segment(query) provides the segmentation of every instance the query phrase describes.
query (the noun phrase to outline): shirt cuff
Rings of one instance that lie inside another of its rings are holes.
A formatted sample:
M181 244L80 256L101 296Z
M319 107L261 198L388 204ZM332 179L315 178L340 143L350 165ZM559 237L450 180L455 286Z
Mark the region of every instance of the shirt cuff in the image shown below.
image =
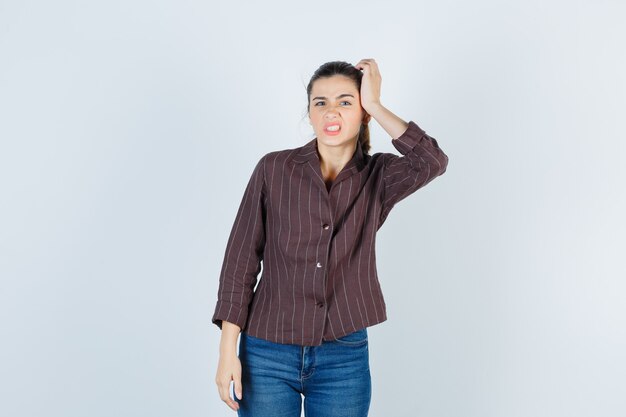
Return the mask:
M408 127L404 133L396 139L392 139L392 144L400 153L404 155L410 152L415 146L419 145L422 138L426 135L425 131L421 128L413 121L408 121Z
M247 317L248 313L247 308L240 307L235 304L220 301L217 306L212 318L212 323L216 325L222 330L222 320L227 321L235 324L240 327L242 332L247 322Z

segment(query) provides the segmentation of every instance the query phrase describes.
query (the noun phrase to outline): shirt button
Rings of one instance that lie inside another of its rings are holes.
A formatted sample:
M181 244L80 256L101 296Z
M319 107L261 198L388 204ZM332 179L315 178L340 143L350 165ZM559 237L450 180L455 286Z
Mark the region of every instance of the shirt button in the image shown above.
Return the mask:
M323 227L325 230L329 229L329 225L328 224L324 224Z
M318 261L316 266L319 268L323 267L321 266L323 265L319 262Z

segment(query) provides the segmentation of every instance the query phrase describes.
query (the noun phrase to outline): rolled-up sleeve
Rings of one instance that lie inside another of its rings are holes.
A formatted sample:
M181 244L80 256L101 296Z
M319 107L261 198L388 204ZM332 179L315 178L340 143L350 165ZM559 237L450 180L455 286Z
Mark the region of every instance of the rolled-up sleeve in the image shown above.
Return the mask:
M264 170L266 157L262 157L254 169L243 196L226 246L223 263L220 275L217 301L211 322L221 329L223 320L236 324L243 330L247 322L249 305L252 300L254 288L261 265L265 243L265 221L266 217L265 200L266 190Z
M391 141L393 145L403 156L387 153L386 152L383 165L383 189L381 195L382 200L381 223L382 224L393 206L400 201L427 184L435 178L446 171L449 157L440 149L436 140L430 136L413 121L409 121L407 130L399 137Z

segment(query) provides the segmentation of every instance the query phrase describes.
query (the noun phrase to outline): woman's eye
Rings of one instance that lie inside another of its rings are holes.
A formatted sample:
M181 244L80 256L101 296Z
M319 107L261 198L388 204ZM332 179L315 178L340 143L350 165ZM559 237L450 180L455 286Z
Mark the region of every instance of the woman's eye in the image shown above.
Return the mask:
M322 101L317 101L319 102L315 103L315 107L316 106L321 103L325 103ZM348 101L343 101L340 103L348 103L350 105L352 104Z

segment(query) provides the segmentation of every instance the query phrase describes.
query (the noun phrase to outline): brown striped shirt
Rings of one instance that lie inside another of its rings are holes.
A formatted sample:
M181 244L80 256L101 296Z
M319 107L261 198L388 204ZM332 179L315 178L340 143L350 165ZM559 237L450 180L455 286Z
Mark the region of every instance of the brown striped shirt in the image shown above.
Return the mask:
M328 190L322 176L316 138L297 148L270 152L262 156L254 169L242 199L227 243L219 281L218 295L212 322L222 329L222 320L234 323L250 335L278 343L314 346L386 320L386 305L376 271L375 236L394 205L446 171L448 157L439 147L437 141L410 120L407 130L391 143L403 156L390 153L365 154L359 142L352 158L339 173ZM255 290L262 262L263 270Z

